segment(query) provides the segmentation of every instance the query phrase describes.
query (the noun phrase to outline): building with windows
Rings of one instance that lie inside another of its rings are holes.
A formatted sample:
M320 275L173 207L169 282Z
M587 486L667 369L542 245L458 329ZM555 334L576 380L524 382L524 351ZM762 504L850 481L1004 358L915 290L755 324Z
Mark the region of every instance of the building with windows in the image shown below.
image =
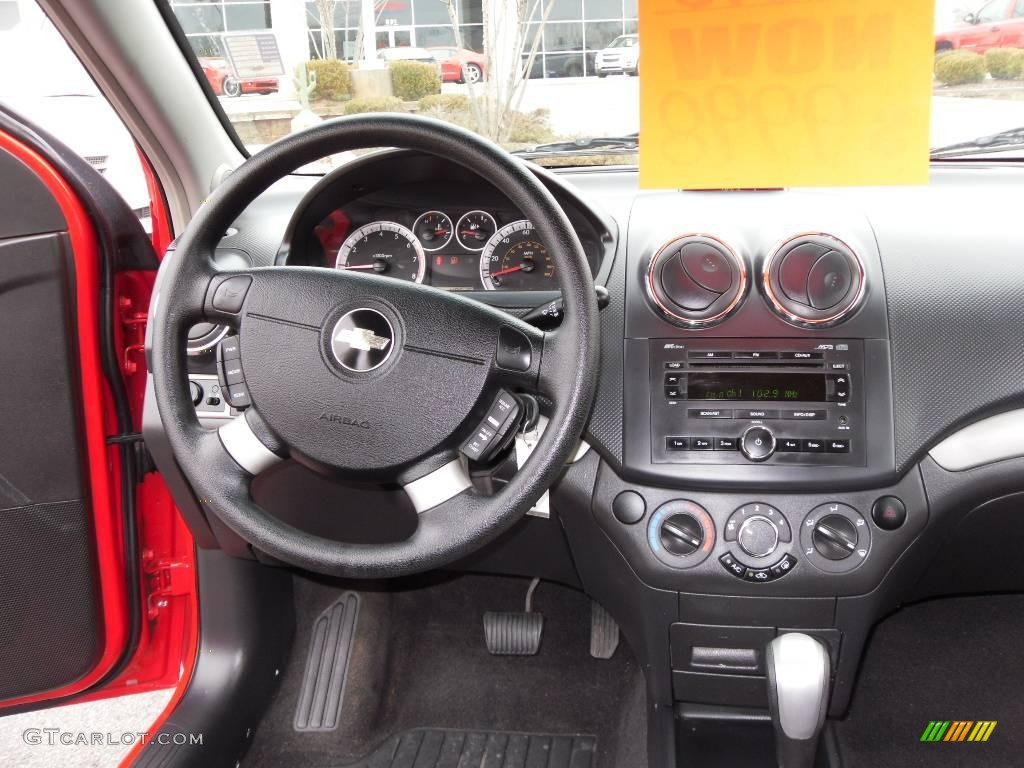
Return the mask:
M232 33L274 30L288 71L304 59L323 57L325 35L333 34L338 58L354 59L361 20L367 32L366 39L374 41L367 52L370 58L376 48L410 46L418 47L451 46L456 42L447 0L336 0L330 25L321 20L317 2L309 0L207 0L203 2L172 0L173 9L189 41L199 56L223 56L223 35ZM541 24L546 0L530 3L534 10L527 28L530 42L539 31L541 38L531 77L573 77L593 74L594 55L619 35L637 32L637 0L553 0L546 24ZM483 4L489 0L453 0L456 17L464 46L485 54Z

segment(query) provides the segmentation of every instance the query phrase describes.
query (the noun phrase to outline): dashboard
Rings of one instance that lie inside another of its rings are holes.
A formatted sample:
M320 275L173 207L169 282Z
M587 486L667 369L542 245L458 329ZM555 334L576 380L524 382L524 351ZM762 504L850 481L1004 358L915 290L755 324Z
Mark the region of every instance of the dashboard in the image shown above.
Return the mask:
M1024 293L1024 240L1016 207L1024 169L980 162L938 165L927 187L712 192L640 191L635 170L596 168L535 172L560 203L580 237L598 285L606 286L610 301L600 314L602 349L597 394L585 437L588 449L552 490L549 520L527 518L496 570L580 582L628 629L658 702L764 707L763 671L698 669L691 664L691 645L753 649L748 634L799 629L824 639L833 652L832 716L846 711L871 624L906 600L944 593L1021 587L1005 564L1019 558L1020 518L986 506L1001 496L1024 493L1024 324L1014 310ZM464 293L520 315L551 300L551 263L515 205L485 180L435 157L389 151L358 160L321 179L291 177L253 203L222 243L224 254L260 266L281 264L364 269ZM216 367L207 348L189 359L193 382L216 388ZM304 502L290 520L301 527L339 519L335 509ZM312 476L294 470L296 499ZM374 503L375 518L392 520L384 504Z
M499 191L472 172L438 158L399 152L368 156L324 177L298 206L277 258L278 263L364 271L453 291L557 292L556 264L529 220ZM595 275L599 272L607 248L613 241L612 224L581 204L566 190L552 183L553 191L576 230Z

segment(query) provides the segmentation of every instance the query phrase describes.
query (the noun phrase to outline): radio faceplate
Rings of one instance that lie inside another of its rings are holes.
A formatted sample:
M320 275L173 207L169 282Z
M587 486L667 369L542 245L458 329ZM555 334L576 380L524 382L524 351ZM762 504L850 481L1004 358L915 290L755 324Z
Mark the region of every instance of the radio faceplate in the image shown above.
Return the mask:
M864 467L865 463L864 372L864 346L861 340L741 339L708 339L690 342L677 339L655 339L649 340L650 430L652 464L806 466Z

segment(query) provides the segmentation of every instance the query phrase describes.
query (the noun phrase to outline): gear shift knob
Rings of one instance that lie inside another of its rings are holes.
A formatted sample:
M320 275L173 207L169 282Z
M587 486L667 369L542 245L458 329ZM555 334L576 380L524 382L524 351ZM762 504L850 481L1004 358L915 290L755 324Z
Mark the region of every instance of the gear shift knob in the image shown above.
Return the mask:
M767 646L766 659L770 711L776 736L777 759L780 768L813 768L818 741L825 719L830 689L830 660L827 648L817 639L801 633L786 633L773 639Z

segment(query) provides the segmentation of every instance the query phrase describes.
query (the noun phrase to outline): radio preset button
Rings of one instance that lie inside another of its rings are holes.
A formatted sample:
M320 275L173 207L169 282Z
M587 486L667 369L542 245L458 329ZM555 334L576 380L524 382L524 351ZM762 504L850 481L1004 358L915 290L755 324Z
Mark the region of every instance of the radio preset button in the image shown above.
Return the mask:
M714 442L712 438L708 437L692 437L690 440L690 444L691 450L714 450Z
M812 453L821 453L825 452L825 441L821 439L805 439L801 441L802 451Z
M666 438L666 450L671 452L684 451L689 450L689 437L671 436Z
M826 450L830 453L849 453L851 448L849 439L830 439L826 441Z
M801 442L799 439L789 438L778 438L776 451L777 450L781 452L799 452L801 449Z
M736 450L738 446L738 442L736 438L730 438L720 437L716 439L715 446L715 450L722 451L732 451Z
M706 419L733 419L733 409L689 409L688 414L689 418Z
M776 441L774 435L768 428L760 426L752 426L746 430L740 440L740 450L749 460L757 462L766 460L775 452Z

